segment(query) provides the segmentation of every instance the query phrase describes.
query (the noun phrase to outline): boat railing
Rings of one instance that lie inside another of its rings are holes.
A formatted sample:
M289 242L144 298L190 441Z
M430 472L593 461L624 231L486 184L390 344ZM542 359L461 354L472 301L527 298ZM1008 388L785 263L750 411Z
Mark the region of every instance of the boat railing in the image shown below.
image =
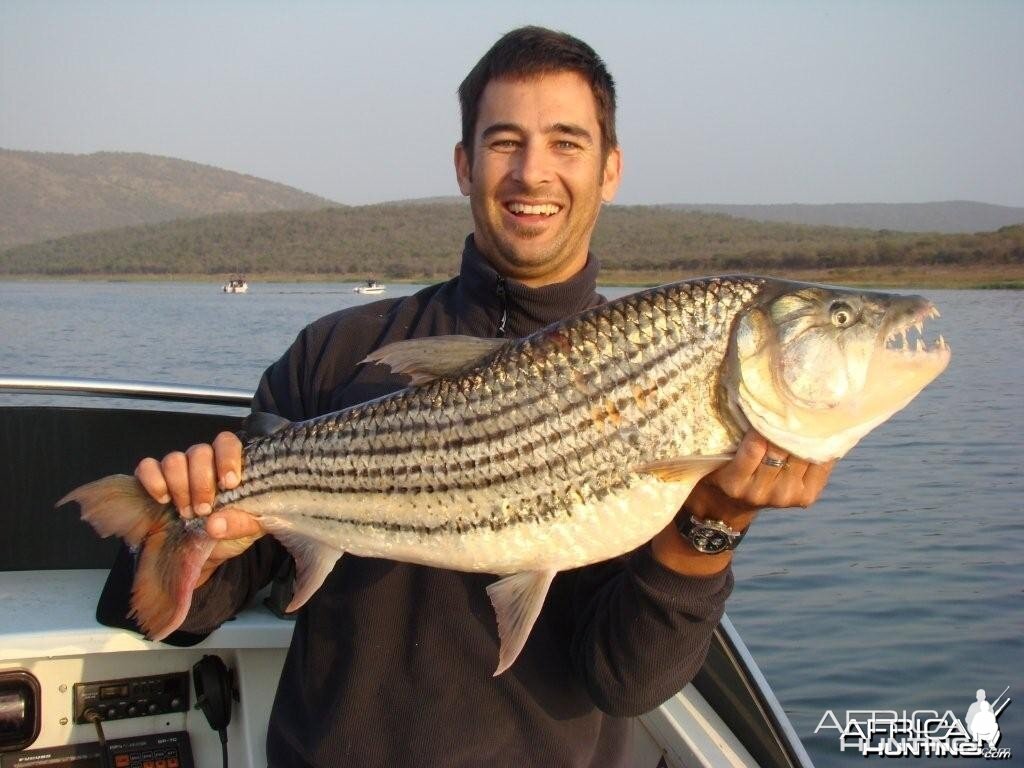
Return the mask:
M248 390L124 380L115 380L67 377L0 375L0 393L82 396L151 400L240 407L248 408L254 394Z

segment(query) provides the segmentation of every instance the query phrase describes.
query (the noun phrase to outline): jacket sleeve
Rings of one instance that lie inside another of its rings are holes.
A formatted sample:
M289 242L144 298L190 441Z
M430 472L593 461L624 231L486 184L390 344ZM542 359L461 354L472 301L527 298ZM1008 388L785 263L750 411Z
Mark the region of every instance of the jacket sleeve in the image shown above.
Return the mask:
M612 716L637 716L659 705L691 681L704 662L713 633L720 620L734 582L731 566L711 577L687 577L669 570L653 558L649 545L614 561L579 571L572 594L574 618L570 652L574 667L597 707Z

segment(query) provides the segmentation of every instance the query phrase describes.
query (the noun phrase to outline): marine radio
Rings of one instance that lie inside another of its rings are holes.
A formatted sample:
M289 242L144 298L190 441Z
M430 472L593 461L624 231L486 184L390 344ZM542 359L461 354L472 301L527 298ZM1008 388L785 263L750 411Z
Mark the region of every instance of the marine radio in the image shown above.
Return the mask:
M188 734L182 731L153 735L126 738L107 741L105 747L98 742L67 745L45 749L30 750L13 753L0 753L0 768L136 768L195 768Z
M75 724L94 724L100 740L45 748L27 749L38 736L41 707L39 683L30 672L20 670L0 674L0 768L195 768L188 734L184 731L148 734L112 739L103 738L102 722L189 712L190 680L187 672L182 672L76 683L73 687L73 716Z

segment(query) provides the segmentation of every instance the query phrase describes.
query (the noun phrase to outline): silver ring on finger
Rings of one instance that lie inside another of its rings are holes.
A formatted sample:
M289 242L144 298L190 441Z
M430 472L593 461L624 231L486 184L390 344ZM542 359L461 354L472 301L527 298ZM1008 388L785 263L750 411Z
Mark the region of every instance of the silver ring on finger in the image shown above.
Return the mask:
M762 460L762 464L772 467L782 469L786 468L788 465L788 460L767 455Z

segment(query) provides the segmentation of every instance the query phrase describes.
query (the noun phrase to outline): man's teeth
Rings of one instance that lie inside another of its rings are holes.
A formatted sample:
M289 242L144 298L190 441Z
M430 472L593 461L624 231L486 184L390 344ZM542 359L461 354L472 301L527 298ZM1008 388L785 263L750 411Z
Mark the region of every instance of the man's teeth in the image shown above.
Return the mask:
M530 205L522 203L509 203L508 210L514 214L539 215L552 215L559 212L560 207L556 205L550 204Z

